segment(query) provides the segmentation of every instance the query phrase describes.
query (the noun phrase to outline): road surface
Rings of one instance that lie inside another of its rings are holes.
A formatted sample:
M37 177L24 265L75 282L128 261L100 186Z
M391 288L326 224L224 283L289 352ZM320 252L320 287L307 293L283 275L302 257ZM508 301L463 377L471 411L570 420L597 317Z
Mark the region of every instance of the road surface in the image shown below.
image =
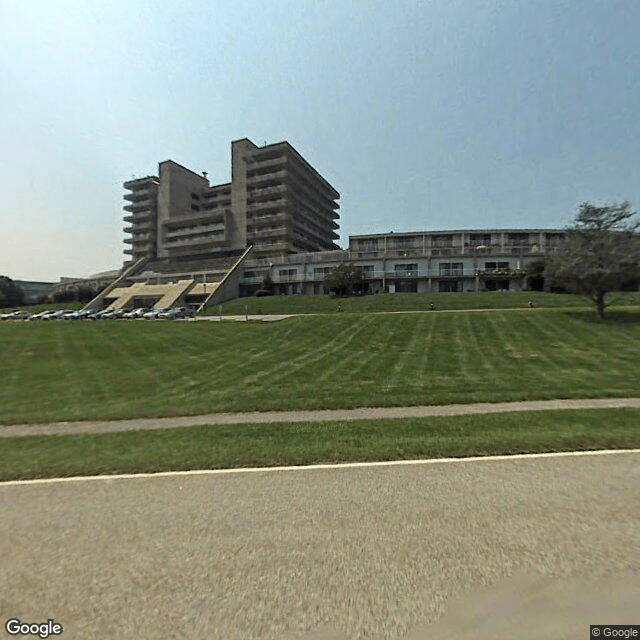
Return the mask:
M231 640L432 638L438 640L549 638L587 639L589 623L640 623L640 453L620 452L293 470L167 474L150 477L29 482L0 484L0 607L3 618L37 623L52 619L63 626L63 639L205 638Z

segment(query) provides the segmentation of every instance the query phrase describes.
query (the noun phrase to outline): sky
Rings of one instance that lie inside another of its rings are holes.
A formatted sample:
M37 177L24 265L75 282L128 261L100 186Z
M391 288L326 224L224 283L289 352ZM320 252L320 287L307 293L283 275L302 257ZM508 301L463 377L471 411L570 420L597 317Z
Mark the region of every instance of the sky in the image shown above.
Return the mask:
M134 176L157 175L158 162L171 159L197 172L207 171L212 185L230 181L230 142L246 136L259 145L288 140L340 193L340 246L347 248L349 235L426 230L505 228L561 228L570 223L580 202L606 203L627 200L640 209L640 2L636 0L265 0L173 0L0 0L0 87L0 274L17 279L57 282L61 277L84 276L123 266L123 182Z

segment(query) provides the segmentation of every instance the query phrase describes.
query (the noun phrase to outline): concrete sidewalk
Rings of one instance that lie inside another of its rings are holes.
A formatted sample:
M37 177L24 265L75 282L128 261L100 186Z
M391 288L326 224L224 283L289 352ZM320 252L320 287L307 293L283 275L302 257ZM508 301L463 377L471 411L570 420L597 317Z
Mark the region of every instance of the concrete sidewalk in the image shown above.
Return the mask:
M38 435L61 435L95 433L109 433L126 431L179 428L194 426L284 422L315 422L410 418L532 411L598 409L640 408L640 398L609 398L605 399L569 399L492 403L477 403L429 406L362 408L352 409L219 413L189 416L103 421L63 422L46 424L0 425L0 437L18 437Z

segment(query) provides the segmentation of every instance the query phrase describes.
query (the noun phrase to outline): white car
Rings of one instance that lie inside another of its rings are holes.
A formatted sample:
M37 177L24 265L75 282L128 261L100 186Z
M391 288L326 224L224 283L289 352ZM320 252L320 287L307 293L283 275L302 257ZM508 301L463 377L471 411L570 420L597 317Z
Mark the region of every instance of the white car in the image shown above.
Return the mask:
M123 318L131 319L142 318L145 313L149 311L147 308L137 308L126 312L123 316Z
M143 318L150 320L155 320L158 318L159 314L164 312L166 310L162 309L153 309L143 314Z
M47 320L51 319L51 316L56 312L52 310L46 310L41 312L40 312L31 316L31 320Z
M11 320L26 320L31 318L31 314L27 311L23 310L17 310L6 314L2 314L2 319Z

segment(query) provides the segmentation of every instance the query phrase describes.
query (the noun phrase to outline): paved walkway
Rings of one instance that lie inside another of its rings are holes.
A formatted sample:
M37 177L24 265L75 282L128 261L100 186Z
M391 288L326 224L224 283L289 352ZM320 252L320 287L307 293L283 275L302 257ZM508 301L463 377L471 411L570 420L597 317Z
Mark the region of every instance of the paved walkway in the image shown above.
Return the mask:
M640 408L640 398L611 398L607 399L570 399L493 403L482 403L427 406L367 408L328 410L279 411L261 412L219 413L202 415L159 418L145 418L111 421L92 421L0 426L0 437L18 437L36 435L61 435L95 433L105 433L140 430L180 428L193 426L283 422L312 422L407 418L414 418L512 412L581 409L603 409Z
M273 322L293 317L326 315L327 316L336 315L336 311L319 311L321 312L301 313L267 314L215 315L197 316L196 318L184 319L179 319L176 321L211 321L215 322L224 321L254 321ZM503 308L452 309L436 309L432 310L426 309L410 310L388 311L351 311L345 313L354 315L361 314L390 315L397 314L440 313L479 312L522 311L538 311L544 309L544 307L529 308L527 307ZM556 310L577 309L577 307L545 307L548 309Z

